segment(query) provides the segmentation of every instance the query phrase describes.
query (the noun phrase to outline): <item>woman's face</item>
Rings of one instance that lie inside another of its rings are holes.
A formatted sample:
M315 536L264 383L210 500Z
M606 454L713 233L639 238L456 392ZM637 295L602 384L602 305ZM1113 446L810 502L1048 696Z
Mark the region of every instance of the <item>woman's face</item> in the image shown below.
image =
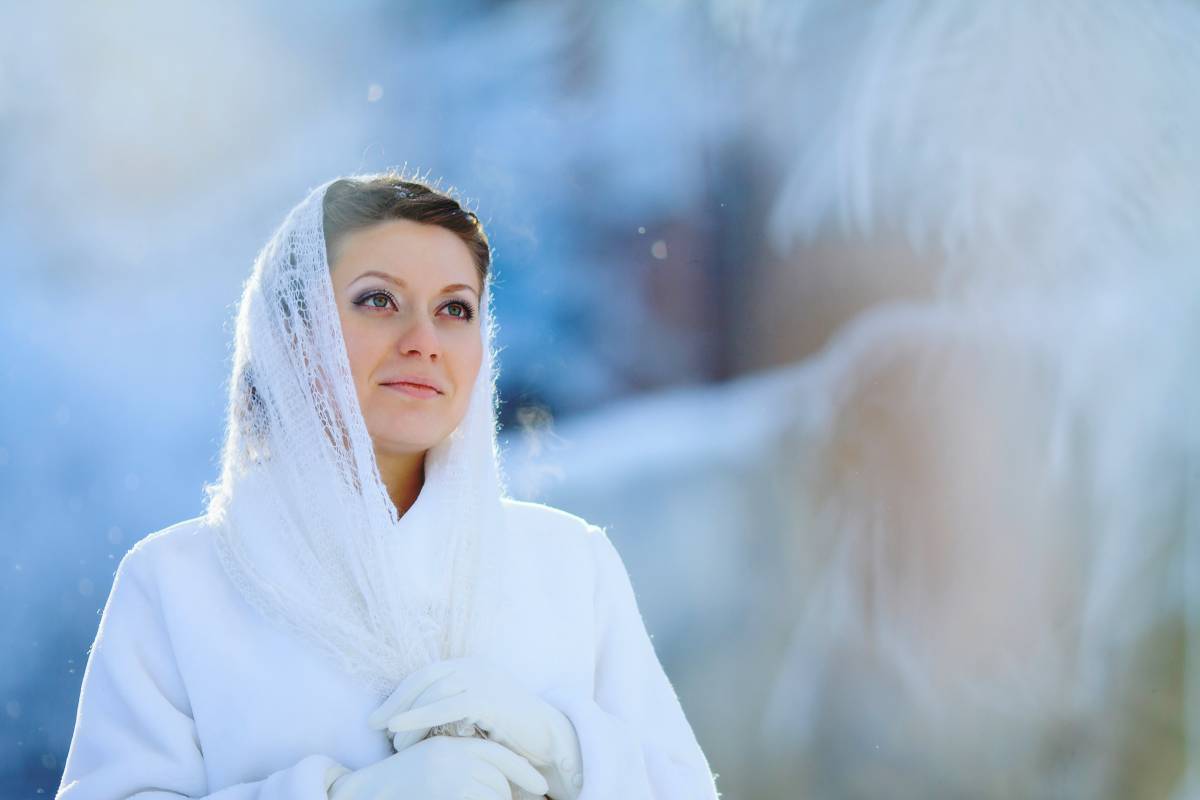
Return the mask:
M464 417L473 385L482 362L482 343L479 329L480 279L467 246L453 233L441 227L404 220L389 220L346 234L335 249L331 277L353 378L365 423L379 457L424 452L448 436Z

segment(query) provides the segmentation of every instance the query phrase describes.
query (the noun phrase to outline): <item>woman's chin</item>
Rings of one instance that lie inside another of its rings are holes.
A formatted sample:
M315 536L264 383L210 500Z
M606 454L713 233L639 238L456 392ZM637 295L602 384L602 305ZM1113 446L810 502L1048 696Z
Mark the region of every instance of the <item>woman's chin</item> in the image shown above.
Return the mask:
M438 443L441 439L431 439L427 434L423 436L415 435L405 435L398 433L391 433L384 435L371 434L377 457L404 458L423 454Z

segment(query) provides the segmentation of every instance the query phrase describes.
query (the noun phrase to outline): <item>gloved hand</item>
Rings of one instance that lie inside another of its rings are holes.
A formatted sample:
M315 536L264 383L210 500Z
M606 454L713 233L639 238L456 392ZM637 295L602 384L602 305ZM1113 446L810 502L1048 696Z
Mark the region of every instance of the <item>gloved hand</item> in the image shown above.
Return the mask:
M513 800L509 781L539 797L549 790L545 780L527 760L498 743L479 738L434 736L364 768L344 774L333 783L328 792L329 800L465 800Z
M577 735L569 719L559 710L522 686L502 668L484 659L469 657L433 663L408 675L368 720L369 726L394 732L393 747L400 752L423 737L430 727L459 720L473 723L486 732L491 739L525 758L546 780L551 800L577 800L583 784L582 761Z

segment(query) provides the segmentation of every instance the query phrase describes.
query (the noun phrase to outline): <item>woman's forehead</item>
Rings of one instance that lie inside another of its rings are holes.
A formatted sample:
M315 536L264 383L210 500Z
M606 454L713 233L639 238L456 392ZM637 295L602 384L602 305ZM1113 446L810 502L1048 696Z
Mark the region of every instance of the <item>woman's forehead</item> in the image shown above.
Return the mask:
M448 286L463 285L478 294L482 289L473 257L464 242L453 232L440 226L400 219L384 221L346 234L336 249L335 260L330 267L336 283L345 287L368 274L377 279L391 279L393 283L415 291L440 291Z

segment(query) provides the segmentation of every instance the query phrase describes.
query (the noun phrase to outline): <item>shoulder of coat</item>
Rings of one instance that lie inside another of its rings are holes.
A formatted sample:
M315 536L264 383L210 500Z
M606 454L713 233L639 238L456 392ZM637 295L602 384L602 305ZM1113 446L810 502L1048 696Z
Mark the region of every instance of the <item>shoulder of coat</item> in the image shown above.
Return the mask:
M559 508L541 503L504 498L501 502L505 508L508 520L524 526L530 525L569 535L588 537L595 534L600 529L579 516Z
M177 522L148 534L134 544L127 554L127 558L143 552L139 558L159 558L166 552L183 548L200 540L200 536L205 526L205 516L199 516Z

